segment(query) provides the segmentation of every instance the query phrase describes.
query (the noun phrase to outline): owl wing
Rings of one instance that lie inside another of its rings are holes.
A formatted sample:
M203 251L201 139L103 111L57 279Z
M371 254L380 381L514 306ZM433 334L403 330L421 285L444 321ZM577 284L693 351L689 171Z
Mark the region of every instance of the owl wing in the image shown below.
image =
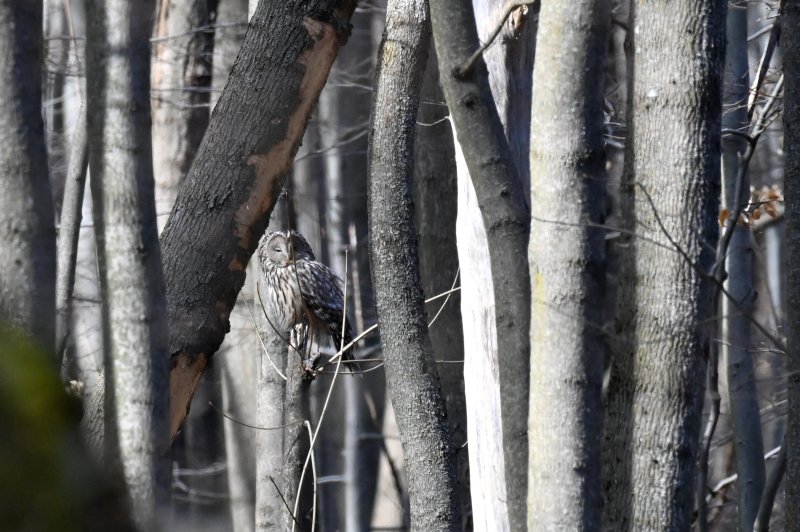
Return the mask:
M352 341L352 331L349 318L345 323L344 336L342 332L342 323L344 311L344 301L342 289L342 280L329 267L315 260L300 260L295 262L299 285L304 304L314 315L327 325L328 330L336 348L340 347L343 336L345 346Z

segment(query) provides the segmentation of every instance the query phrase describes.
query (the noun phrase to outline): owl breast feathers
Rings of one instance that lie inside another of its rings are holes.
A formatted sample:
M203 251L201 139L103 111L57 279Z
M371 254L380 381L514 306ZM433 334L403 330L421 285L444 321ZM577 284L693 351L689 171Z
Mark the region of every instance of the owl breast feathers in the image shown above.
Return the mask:
M343 317L345 312L342 285L342 280L327 266L317 261L309 244L301 234L292 231L267 233L259 242L258 255L267 285L274 317L277 322L273 324L283 333L290 331L297 324L308 324L315 332L330 336L336 349L340 348L343 338L345 346L352 341L352 333L349 319L345 322L343 335L342 330ZM346 360L352 358L349 352L342 357Z

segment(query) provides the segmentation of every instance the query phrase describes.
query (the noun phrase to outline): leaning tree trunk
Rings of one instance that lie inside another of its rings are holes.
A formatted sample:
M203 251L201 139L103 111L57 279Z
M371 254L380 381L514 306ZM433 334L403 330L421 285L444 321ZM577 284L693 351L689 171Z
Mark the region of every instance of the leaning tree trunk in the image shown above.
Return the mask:
M389 0L387 7L386 27L379 52L369 143L370 186L368 195L370 250L373 282L389 392L403 444L411 507L411 525L414 530L459 530L461 525L455 455L450 436L431 346L418 267L411 182L414 130L429 39L428 9L425 0L406 2Z
M495 476L498 469L504 471L504 484L490 481L496 496L489 500L477 501L473 496L473 508L476 518L485 519L493 527L506 520L515 529L522 529L526 520L527 422L528 408L530 283L526 256L529 228L529 218L523 189L489 89L485 64L480 56L470 67L466 65L468 58L479 46L470 0L451 2L433 0L430 7L441 81L460 145L469 168L474 195L465 187L467 198L460 191L459 217L464 207L478 205L483 220L469 219L459 234L473 238L472 247L460 255L460 263L464 266L462 286L487 286L488 268L467 272L469 264L485 264L486 250L481 244L485 237L492 274L491 296L479 297L476 291L462 293L462 309L471 302L478 305L474 315L465 314L465 322L475 325L465 329L465 346L473 346L465 352L465 373L480 378L476 392L467 396L471 441L473 428L482 429L494 423L501 425L503 456L495 458L493 466L484 471L474 459L485 450L473 448L472 476L474 484L483 484L482 475ZM471 400L484 402L491 406L493 401L482 398L480 390L492 391L498 388L501 407L501 421L476 408L486 422L472 422ZM468 335L482 326L487 330L473 339ZM494 312L493 323L486 323L486 312ZM500 435L492 433L495 443ZM469 371L472 364L479 371ZM481 445L493 442L475 441Z
M786 325L788 350L788 421L785 441L788 446L788 451L785 488L787 505L786 514L787 530L800 530L800 506L797 502L800 498L800 34L797 30L800 25L800 0L786 0L782 20L782 42L785 84L784 95L784 123L785 183L788 272L788 300Z
M116 0L89 2L88 10L93 13L87 32L87 96L97 107L88 117L88 136L90 143L91 184L101 283L104 298L103 321L105 344L105 445L107 466L126 481L137 523L144 529L153 529L157 523L157 511L168 495L170 469L166 459L168 446L167 344L165 304L155 212L151 152L149 101L149 38L152 25L152 4Z
M339 48L346 39L349 18L355 6L353 0L322 0L274 5L262 0L255 12L237 60L162 236L162 246L170 328L171 372L170 376L171 434L175 434L186 415L193 393L210 357L216 352L229 328L228 317L244 282L245 268L263 232L286 175L290 169L308 119Z
M540 14L537 43L538 58L534 71L531 135L531 230L529 257L532 284L531 331L531 378L529 432L528 530L594 530L600 527L602 498L601 475L603 355L602 312L605 234L597 225L603 221L605 166L602 81L609 24L609 2L605 0L585 0L572 4L544 3Z
M0 255L0 321L23 330L38 341L41 347L53 352L55 332L55 235L53 205L49 184L44 129L41 113L41 78L43 51L42 38L42 1L1 0L0 5L0 51L0 163L0 234L2 238L2 251Z
M707 326L711 313L712 284L707 276L715 256L708 243L716 242L720 162L721 83L726 2L682 1L636 3L635 64L632 125L628 142L632 143L635 231L631 249L634 267L621 270L620 329L623 346L615 352L609 389L606 435L606 502L604 526L610 530L687 530L691 523L695 465L701 417L707 349L711 339Z

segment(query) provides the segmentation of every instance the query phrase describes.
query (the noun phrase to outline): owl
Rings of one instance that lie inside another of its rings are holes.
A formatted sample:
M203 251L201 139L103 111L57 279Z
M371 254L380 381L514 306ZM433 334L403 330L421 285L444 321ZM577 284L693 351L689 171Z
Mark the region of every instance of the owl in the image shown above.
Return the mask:
M329 336L337 350L341 347L342 338L345 346L353 340L349 318L345 322L342 332L343 316L345 312L342 285L342 280L327 266L317 261L309 244L300 233L293 231L279 232L265 234L259 243L258 254L262 270L266 279L269 296L274 312L275 327L282 332L287 332L299 324L308 324L314 338ZM354 360L350 349L342 355L342 360Z

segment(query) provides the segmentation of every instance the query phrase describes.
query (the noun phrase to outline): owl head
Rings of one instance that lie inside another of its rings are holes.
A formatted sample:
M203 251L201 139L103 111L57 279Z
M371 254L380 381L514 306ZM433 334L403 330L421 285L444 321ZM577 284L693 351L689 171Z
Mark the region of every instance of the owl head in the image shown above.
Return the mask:
M301 234L295 231L277 231L265 235L262 239L260 246L260 253L262 260L266 260L278 266L285 266L297 260L303 259L310 260L315 260L314 254L309 244Z

